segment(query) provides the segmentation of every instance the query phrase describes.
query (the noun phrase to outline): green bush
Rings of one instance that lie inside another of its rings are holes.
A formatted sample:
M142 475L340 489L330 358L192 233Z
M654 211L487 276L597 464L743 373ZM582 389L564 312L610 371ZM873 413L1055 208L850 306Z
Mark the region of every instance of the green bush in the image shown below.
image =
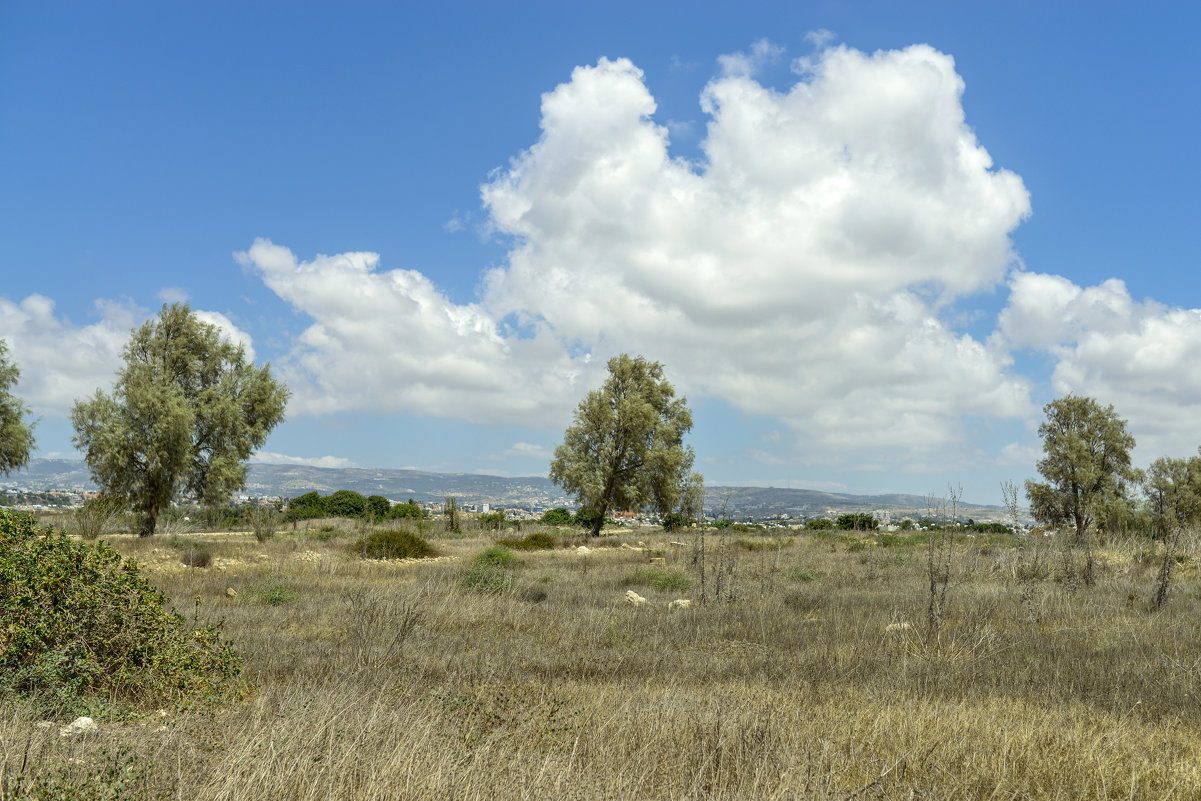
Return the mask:
M836 527L833 521L823 518L816 518L805 521L804 529L811 531L833 530Z
M497 545L489 548L473 557L472 562L478 564L507 567L519 564L520 560L507 548L501 545Z
M623 579L622 586L648 586L657 590L686 590L692 586L692 580L683 572L679 570L670 570L651 567L639 570Z
M178 614L165 610L166 597L146 581L135 561L125 560L104 541L94 545L79 542L49 528L38 529L31 515L0 510L0 695L13 694L31 699L42 713L51 715L100 714L224 699L242 690L240 659L220 634L220 625L193 628Z
M323 499L324 512L329 516L349 518L361 518L367 513L367 500L362 494L352 490L340 490Z
M503 527L506 521L504 512L494 512L490 513L484 513L479 516L478 520L482 528L486 530L498 531Z
M538 521L545 525L560 526L568 526L572 525L574 521L574 517L570 511L562 507L547 510Z
M391 511L391 503L386 497L379 495L371 495L366 498L366 504L367 512L374 520L378 521L386 519L389 515Z
M293 521L319 518L326 515L324 501L315 490L291 499L287 504L287 519Z
M409 531L402 529L387 529L373 532L362 540L349 546L350 550L359 553L368 558L379 559L395 559L424 558L436 555L435 549L423 538Z
M277 577L269 581L258 590L258 597L264 602L272 606L279 606L294 600L295 596L295 592L281 579Z
M558 542L550 535L543 532L535 532L518 539L500 539L497 544L510 548L524 551L549 550L558 548Z
M460 579L461 586L474 591L494 594L510 591L514 583L512 570L508 567L481 561L472 560L464 569Z
M419 520L424 517L422 509L411 498L408 502L397 504L391 507L388 517L391 519L414 519Z
M787 578L797 581L806 583L818 581L820 577L818 574L811 570L807 569L803 569L787 574Z

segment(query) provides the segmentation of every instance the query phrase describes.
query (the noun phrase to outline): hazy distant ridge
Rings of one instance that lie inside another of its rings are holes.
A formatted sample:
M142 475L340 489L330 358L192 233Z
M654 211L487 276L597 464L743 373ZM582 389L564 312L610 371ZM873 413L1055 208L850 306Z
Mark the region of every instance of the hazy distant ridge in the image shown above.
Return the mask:
M397 469L333 468L251 463L245 494L253 496L296 496L313 490L325 494L341 489L351 489L366 495L377 494L396 500L440 501L448 496L457 496L461 502L523 507L569 505L563 493L546 478L537 476L505 477L479 474L441 473ZM902 494L860 495L788 488L715 486L708 489L706 508L711 512L721 512L724 503L728 515L764 517L772 515L811 516L834 512L887 510L895 516L927 514L929 505L925 496ZM64 460L33 459L28 469L9 475L0 486L18 486L32 489L95 489L84 463ZM961 503L960 516L982 519L999 519L999 507Z

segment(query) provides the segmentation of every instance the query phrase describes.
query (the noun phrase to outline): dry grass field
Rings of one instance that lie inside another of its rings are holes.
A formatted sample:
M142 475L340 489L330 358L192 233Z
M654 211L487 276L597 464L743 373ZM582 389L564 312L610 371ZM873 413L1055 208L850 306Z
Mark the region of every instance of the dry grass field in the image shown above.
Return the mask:
M352 552L358 533L317 526L260 543L248 534L114 539L188 619L223 620L255 687L241 704L103 723L95 733L65 738L12 699L0 702L0 758L7 778L35 776L63 798L334 799L1201 799L1201 612L1195 543L1185 545L1166 607L1150 612L1158 559L1146 541L1109 543L1098 552L1098 582L1086 588L1054 541L960 536L953 545L941 625L930 627L930 556L923 541L869 535L706 531L703 600L698 536L642 530L586 542L570 531L553 532L561 548L512 553L520 562L480 564L476 557L494 544L486 531L448 540L427 532L440 556L416 562L366 561ZM179 558L184 542L206 546L214 558L207 568L184 567ZM648 599L644 606L626 602L629 589ZM677 598L693 599L690 609L668 609Z

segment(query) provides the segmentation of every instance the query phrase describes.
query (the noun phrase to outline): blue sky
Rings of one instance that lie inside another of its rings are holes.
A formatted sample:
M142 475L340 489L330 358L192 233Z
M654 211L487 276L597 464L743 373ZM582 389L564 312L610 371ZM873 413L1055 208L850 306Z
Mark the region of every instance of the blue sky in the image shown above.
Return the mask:
M541 475L577 401L602 380L604 361L623 350L661 360L696 413L692 441L709 482L931 494L960 483L971 501L999 502L998 481L1033 475L1041 405L1069 391L1114 404L1139 441L1137 460L1192 453L1201 442L1199 237L1201 58L1193 40L1199 17L1189 4L742 3L476 4L246 3L0 4L0 332L24 372L19 391L38 417L39 456L70 454L70 402L109 384L127 334L165 301L186 300L284 375L295 393L287 421L272 434L262 460Z

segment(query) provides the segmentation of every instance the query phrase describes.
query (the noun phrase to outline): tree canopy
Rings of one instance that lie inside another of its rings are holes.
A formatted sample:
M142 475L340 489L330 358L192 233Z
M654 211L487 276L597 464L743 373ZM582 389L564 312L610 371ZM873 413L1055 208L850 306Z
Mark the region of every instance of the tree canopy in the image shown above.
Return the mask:
M1070 395L1049 402L1044 408L1046 419L1038 428L1043 442L1044 457L1036 465L1045 482L1026 481L1026 490L1033 516L1042 523L1049 525L1073 524L1078 542L1101 518L1113 516L1115 506L1128 506L1128 484L1138 479L1138 472L1132 468L1130 453L1135 443L1134 437L1128 433L1125 420L1117 415L1112 405L1104 407L1092 398Z
M6 341L0 339L0 476L27 465L34 444L33 423L26 420L28 410L22 400L11 393L20 376L20 369L8 359L8 349Z
M609 375L602 387L589 393L580 403L550 466L550 480L575 496L582 509L592 515L591 535L598 536L608 509L627 510L654 509L661 515L699 513L703 492L703 476L692 471L694 451L683 443L683 437L692 427L692 418L684 397L676 398L674 388L663 376L662 364L623 354L608 360Z
M246 483L246 460L283 418L289 390L271 377L269 366L258 367L247 362L243 348L222 339L219 329L200 320L186 304L164 304L157 318L135 330L123 353L124 361L111 395L98 390L93 398L75 403L72 412L75 445L83 451L93 478L106 493L125 498L139 515L138 532L145 537L154 533L159 515L182 491L205 503L218 503Z

